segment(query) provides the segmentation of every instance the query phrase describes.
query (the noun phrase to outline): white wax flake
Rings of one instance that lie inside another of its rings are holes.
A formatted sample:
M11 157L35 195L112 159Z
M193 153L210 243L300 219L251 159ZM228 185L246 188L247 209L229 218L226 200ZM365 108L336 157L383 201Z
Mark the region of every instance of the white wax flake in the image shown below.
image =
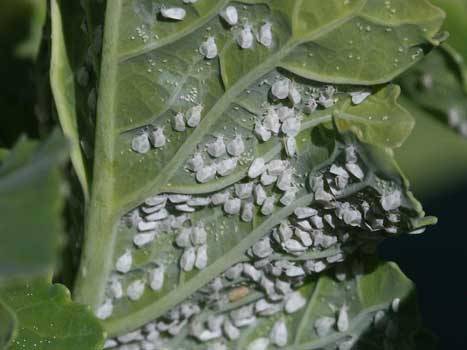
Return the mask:
M133 239L133 243L139 248L140 248L149 243L153 241L155 237L156 233L154 232L151 232L147 233L142 233L135 235Z
M267 350L269 343L270 342L268 338L262 337L263 338L258 338L253 341L247 346L246 350Z
M289 95L289 87L291 82L290 80L286 78L286 79L279 80L274 83L271 88L271 94L276 98L281 100L286 99Z
M354 105L358 105L362 103L365 99L371 95L371 92L364 91L361 91L357 92L351 92L350 94L352 101L352 102Z
M204 160L201 154L199 153L195 153L193 157L189 160L187 165L190 171L196 172L200 170L200 169L204 167Z
M232 26L237 24L238 22L238 13L237 9L233 6L227 6L220 14L223 19L230 25Z
M116 277L112 277L111 282L110 280L109 288L112 295L115 299L119 299L123 297L123 290L121 282Z
M139 221L137 227L140 232L148 231L152 230L156 228L157 224L156 222L153 222Z
M102 320L108 319L112 314L113 312L113 304L111 299L106 299L102 305L97 309L95 313L96 317Z
M287 299L285 305L285 311L290 314L291 314L299 310L305 306L306 302L306 300L299 291L296 291L287 296Z
M268 48L272 47L273 42L272 27L271 23L267 22L261 26L259 31L258 40L262 45Z
M176 20L182 20L186 17L186 13L185 9L177 7L172 7L168 8L164 7L162 8L161 9L161 14L164 18Z
M257 257L260 258L264 258L272 254L273 250L270 244L270 239L267 237L260 240L253 245L252 250L253 254Z
M183 228L182 230L177 236L175 240L176 245L181 248L186 248L191 246L191 232L192 232L191 228Z
M152 269L149 273L149 284L151 289L155 291L159 291L163 287L164 281L165 268L161 265Z
M132 255L130 250L126 250L125 253L118 258L115 266L116 270L122 273L126 273L131 269L132 263Z
M249 169L248 172L248 176L253 179L256 178L262 174L266 169L265 162L263 158L256 158L251 164Z
M245 150L245 146L241 135L236 135L234 139L227 143L227 152L232 156L237 157L243 154Z
M245 222L250 222L253 220L254 212L254 206L252 202L246 202L243 206L241 215L241 219Z
M392 311L396 313L398 312L400 308L400 304L401 300L400 298L396 298L392 300L391 307Z
M212 204L217 205L224 204L229 198L230 194L227 192L220 192L213 194L211 197Z
M180 262L180 266L184 272L192 271L194 267L196 256L196 252L194 247L190 247L186 249L185 250L181 257Z
M150 149L150 144L148 135L145 133L136 136L132 139L131 146L132 150L138 153L143 154L147 153Z
M290 136L286 138L285 144L285 148L286 152L289 157L293 157L295 156L297 152L297 148L296 141L295 137L292 137Z
M275 134L278 134L280 129L280 121L277 113L273 108L269 108L268 111L265 116L263 122L263 126L268 130Z
M337 323L337 328L339 332L346 332L349 328L349 324L348 307L344 304L340 309L338 314Z
M300 131L301 126L301 122L298 118L292 117L294 118L289 118L284 121L281 128L282 133L290 137L294 137L297 136Z
M234 185L235 191L236 196L241 199L246 199L251 197L253 194L253 188L254 184L252 183L240 183Z
M284 320L279 320L274 323L274 324L271 330L270 335L270 339L272 343L272 344L276 345L280 347L283 347L287 345L288 337L288 332L286 324Z
M127 288L127 295L130 300L135 301L139 300L142 296L144 292L145 286L145 282L142 280L136 280L129 284Z
M274 210L275 202L275 196L273 195L274 196L267 197L265 201L263 203L261 209L261 213L266 216L268 216L272 214Z
M271 140L270 139L272 135L271 131L266 128L263 124L257 122L255 125L255 127L254 131L256 135L261 141L265 142L269 140Z
M331 330L335 323L335 318L325 316L320 318L319 318L315 321L314 326L316 332L319 337L323 337L327 335Z
M223 208L226 213L232 215L236 215L240 213L241 205L241 200L238 198L229 198L224 204Z
M364 173L363 171L358 164L354 163L348 163L345 165L347 170L354 176L358 179L361 180L364 178Z
M211 165L203 167L196 172L196 180L201 183L205 183L215 178L215 177L217 170L215 165Z
M186 130L186 126L184 116L182 113L178 113L174 116L173 121L173 128L175 131L182 132Z
M200 104L196 106L192 107L188 110L186 114L187 124L188 126L193 128L198 126L200 122L201 118L201 114L204 108Z
M247 24L243 28L240 32L237 38L237 42L239 46L243 49L250 49L253 45L254 41L254 37L251 26Z
M401 203L401 192L397 190L396 191L386 194L380 200L382 207L385 211L389 211L394 210L400 207Z
M195 267L200 270L204 269L207 265L208 260L207 249L207 245L205 244L201 246L199 246L196 250L196 254Z
M226 151L226 147L224 141L223 136L218 136L214 142L210 143L206 146L208 154L215 158L221 157L221 156L225 155Z
M258 205L262 205L266 199L267 197L267 195L262 185L260 184L259 184L255 186L254 190L254 194L256 202Z
M150 140L154 148L160 148L164 146L165 146L167 140L164 134L164 129L162 128L157 128L151 132L149 138L150 136Z
M200 54L204 56L207 59L214 59L218 54L218 49L214 37L210 37L200 45L199 50Z
M296 215L298 219L302 219L311 217L318 214L317 210L313 208L307 207L299 207L294 210L294 214Z
M288 163L289 162L278 159L270 161L267 165L267 171L270 175L277 176L281 175L285 170L287 167Z
M216 170L218 175L224 177L232 173L236 168L238 163L238 159L236 158L228 158L226 159L221 161L217 163L216 164Z
M297 88L296 88L295 84L291 83L290 88L289 86L289 91L288 95L290 102L292 102L293 105L296 105L300 103L302 99L301 95Z
M162 208L162 209L158 211L146 216L145 219L145 220L149 222L154 221L159 221L165 219L169 216L169 212L164 208Z
M224 322L223 326L223 330L226 336L229 340L235 340L239 338L240 334L240 332L238 328L234 326L230 320L228 319Z

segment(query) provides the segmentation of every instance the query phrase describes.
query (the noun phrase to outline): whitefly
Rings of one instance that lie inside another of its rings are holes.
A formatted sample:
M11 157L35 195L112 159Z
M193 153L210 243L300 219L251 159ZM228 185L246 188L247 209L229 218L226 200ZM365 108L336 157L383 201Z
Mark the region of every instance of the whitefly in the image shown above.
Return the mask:
M164 129L160 127L158 127L150 133L150 140L153 146L153 147L158 148L165 146L166 142L167 142L166 137L164 134Z
M160 265L156 267L149 271L149 284L151 289L155 291L159 291L163 287L164 281L165 269L164 265Z
M142 133L138 135L137 135L132 139L131 146L132 150L138 153L143 154L147 153L150 149L151 145L150 144L149 137L147 133Z
M256 178L262 174L266 169L265 160L262 158L256 158L251 164L249 169L248 172L248 176L253 179Z
M237 24L239 18L237 9L233 6L227 6L220 14L221 16L226 22L227 23L232 26Z
M199 125L201 118L201 114L203 110L203 106L199 105L191 107L186 113L187 125L190 127L196 127Z
M237 38L237 42L239 46L243 49L248 49L252 48L254 41L254 36L253 34L251 25L246 24L240 32Z
M270 139L272 135L271 131L266 128L262 123L257 122L255 125L254 131L256 135L261 141L266 142L266 141L271 140Z
M182 132L186 130L186 128L185 119L183 114L179 112L179 113L176 114L173 119L173 128L175 131Z
M186 10L182 8L178 7L162 7L161 10L161 15L165 18L175 20L182 20L185 18L186 14Z
M196 180L201 183L205 183L215 178L217 171L216 166L214 165L207 165L209 166L205 166L197 171L196 174Z
M133 301L139 300L142 296L144 292L145 288L145 282L142 280L138 279L130 283L127 289L126 293L129 299Z
M245 149L245 147L243 139L241 135L237 134L234 139L227 143L227 151L231 156L238 157L244 153Z
M116 270L122 273L126 273L131 269L132 263L132 255L130 250L126 250L125 253L118 258L116 264Z
M287 98L289 94L290 79L283 79L277 81L272 85L271 90L271 94L276 98L282 100Z
M271 23L267 22L260 27L258 38L258 41L264 46L268 48L272 47L273 41L272 27Z
M204 56L207 59L213 59L218 56L218 50L216 42L214 37L210 36L212 37L208 37L206 41L205 41L200 45L199 50L200 54Z

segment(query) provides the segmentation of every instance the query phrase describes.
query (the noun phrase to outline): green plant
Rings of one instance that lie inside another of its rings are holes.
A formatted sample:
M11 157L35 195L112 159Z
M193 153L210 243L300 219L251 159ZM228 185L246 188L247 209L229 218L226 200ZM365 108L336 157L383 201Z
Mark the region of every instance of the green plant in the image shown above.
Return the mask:
M7 328L0 331L0 339L8 349L19 349L33 343L44 349L163 349L337 349L366 348L407 349L436 347L432 336L424 330L417 309L413 286L394 263L380 262L375 256L376 245L386 237L421 233L437 219L426 215L393 157L415 126L410 112L398 102L401 92L417 108L448 116L452 103L464 103L465 91L441 101L441 89L420 89L420 72L435 81L445 67L451 75L448 88L460 92L461 63L446 44L424 58L447 38L442 28L445 14L426 0L294 0L205 0L77 2L50 0L51 47L38 60L50 60L50 85L58 121L68 141L71 166L64 180L59 170L67 149L57 133L35 151L34 144L23 140L0 158L0 231L10 239L1 244L0 318ZM40 224L48 235L34 236L45 249L36 249L30 261L16 252L30 248L31 230ZM57 270L56 261L64 217L68 224L68 249ZM51 286L53 271L73 288L73 303L62 286ZM17 226L25 202L36 216ZM72 189L65 216L61 214L66 196L60 190L65 182ZM42 319L44 304L57 312ZM89 305L98 319L74 302ZM456 70L440 65L439 60L455 64ZM31 303L31 311L25 315L21 307ZM463 132L462 119L455 127ZM17 180L17 192L10 185Z

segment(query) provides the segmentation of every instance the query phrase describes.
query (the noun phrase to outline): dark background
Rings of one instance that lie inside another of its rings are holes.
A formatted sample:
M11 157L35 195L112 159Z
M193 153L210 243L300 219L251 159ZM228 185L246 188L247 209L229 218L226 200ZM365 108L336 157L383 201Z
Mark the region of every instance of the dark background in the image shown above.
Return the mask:
M420 198L427 214L437 216L439 221L436 226L428 228L424 234L415 236L403 236L398 238L385 240L380 247L380 255L383 259L397 262L404 273L415 282L421 311L426 327L439 336L440 350L458 350L467 349L467 275L466 271L467 261L467 180L463 186L426 198Z

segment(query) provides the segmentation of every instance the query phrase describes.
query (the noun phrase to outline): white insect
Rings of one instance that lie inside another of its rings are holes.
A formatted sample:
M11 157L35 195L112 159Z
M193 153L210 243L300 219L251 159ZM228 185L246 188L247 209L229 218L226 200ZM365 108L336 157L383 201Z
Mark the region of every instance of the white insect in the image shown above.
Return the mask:
M191 228L183 228L181 232L177 235L175 242L178 247L182 248L186 248L191 246Z
M300 103L302 99L301 95L296 86L294 85L296 84L291 83L289 90L288 97L290 101L294 105L296 105Z
M296 228L294 232L294 233L303 245L303 246L308 247L312 246L313 242L311 238L309 233L302 230L298 228Z
M258 338L253 341L247 346L246 350L267 350L267 349L269 345L269 339L264 337L260 338Z
M266 199L267 197L267 195L262 185L261 184L257 184L254 189L254 194L256 202L258 205L262 205Z
M175 206L175 209L182 212L191 213L195 211L195 208L192 207L187 204L179 204Z
M258 122L255 125L255 127L254 131L257 136L261 141L265 142L269 140L270 139L272 135L271 131L267 129L264 125Z
M130 300L134 301L139 300L142 296L144 292L145 286L145 282L142 280L136 280L129 284L127 288L127 295Z
M148 221L157 221L162 220L168 217L169 216L169 212L164 208L162 208L162 209L158 211L146 216L145 219Z
M151 197L147 199L146 198L145 204L149 205L150 206L156 206L162 204L166 205L165 204L167 199L167 196L165 195L156 195L158 196Z
M266 216L268 216L272 214L274 210L275 200L275 196L273 195L271 196L266 198L266 199L263 203L261 209L261 213Z
M215 178L215 177L217 170L215 165L211 165L203 167L196 172L196 180L201 183L205 183Z
M236 215L240 213L241 205L241 200L238 198L229 198L224 204L223 208L226 213L232 215Z
M330 317L325 316L320 318L319 318L315 321L314 326L316 332L319 337L323 337L327 335L331 330L335 323L335 319Z
M257 257L260 258L264 258L272 254L273 250L270 244L270 239L267 237L260 240L253 245L252 250L253 254Z
M192 271L194 267L196 256L196 252L194 247L190 247L186 249L185 250L181 257L180 262L180 266L185 272Z
M264 46L268 48L272 47L273 42L272 27L271 23L267 22L261 26L259 33L258 41Z
M400 207L401 203L401 192L396 190L394 192L387 194L382 197L380 201L382 206L385 211L389 211L394 210Z
M295 116L295 112L293 108L290 108L283 106L279 108L278 107L277 112L278 116L281 122L285 121L286 119L291 118Z
M211 200L212 204L217 205L224 204L228 199L230 195L228 192L220 192L216 193L211 196Z
M271 92L274 97L281 100L285 99L288 97L289 93L290 80L286 78L286 79L279 80L274 83L271 88Z
M151 132L150 136L150 140L153 146L153 147L158 148L164 147L167 141L166 138L164 134L164 129L162 128L157 128Z
M157 224L156 222L153 222L139 221L137 226L138 230L138 231L142 232L152 230L156 228Z
M228 319L224 322L223 326L223 330L225 334L229 340L235 340L239 338L240 334L240 332L238 328L234 326L230 320Z
M228 24L232 26L237 24L238 22L238 14L237 9L233 6L227 6L225 10L221 12L221 16Z
M294 239L289 239L283 243L283 248L287 251L293 253L300 253L305 251L306 249L306 247L301 244L301 243Z
M106 349L114 348L114 347L118 346L118 342L112 339L107 339L104 344L103 348Z
M256 158L251 164L249 169L248 172L248 176L253 179L256 178L262 174L266 169L265 162L263 158Z
M349 326L348 308L345 304L340 308L337 320L337 328L339 332L345 332L348 330Z
M264 118L263 125L265 128L275 134L278 134L281 126L277 112L272 108L270 108Z
M234 280L240 277L240 276L243 271L243 265L242 263L238 263L227 270L224 274L226 278L230 280Z
M285 141L285 148L286 152L289 157L293 157L296 155L297 151L297 146L295 137L287 137Z
M191 158L188 162L187 166L191 171L196 172L203 168L204 164L204 160L202 156L202 155L198 152L194 154L193 158Z
M176 7L172 7L168 8L164 7L162 8L161 9L161 15L165 18L176 20L182 20L184 19L186 15L186 11L182 8Z
M346 169L354 176L360 180L361 180L364 178L364 174L362 170L358 164L354 163L347 163L346 165Z
M169 201L172 203L177 204L186 202L193 197L191 195L183 194L170 194L168 197Z
M277 176L273 176L267 173L268 172L263 172L263 173L260 180L262 185L264 186L268 186L272 184L277 181L278 177Z
M122 298L123 294L123 290L121 282L116 277L112 277L111 281L110 282L109 288L113 297L116 299L118 299Z
M186 130L186 126L184 116L182 113L178 113L174 116L173 121L173 127L175 131L177 131L182 132Z
M244 263L243 266L243 274L248 278L256 282L257 282L261 279L262 275L263 275L261 271L257 269L252 265L247 263Z
M270 175L274 176L278 176L282 174L285 170L287 167L288 163L289 162L278 159L270 161L267 165L267 170Z
M153 241L155 237L156 233L154 232L151 232L147 233L142 233L135 235L133 239L133 243L139 248L140 248L149 243Z
M200 105L196 105L198 106L191 107L188 111L186 115L187 123L188 126L193 128L198 126L200 122L201 118L201 114L204 108L204 107Z
M130 250L126 250L125 253L118 258L116 264L116 270L122 273L126 273L131 269L132 263L132 255Z
M227 145L227 152L232 156L237 157L244 153L245 149L245 146L243 141L242 136L237 134L234 139L230 141Z
M250 222L253 220L254 212L254 207L253 203L249 202L248 202L243 205L243 207L241 217L241 219L245 222Z
M156 267L149 272L149 280L150 288L155 291L159 291L163 286L164 282L165 267L163 265L159 265L161 266Z
M357 92L352 92L350 93L352 101L352 102L354 105L358 105L362 103L367 98L371 95L371 92L364 91L361 91Z
M305 274L305 272L302 267L298 266L292 266L286 269L286 275L289 277L293 277L304 276Z
M280 203L285 206L292 204L295 199L297 190L293 188L289 189L288 189L280 199Z
M311 98L307 100L304 105L304 112L309 115L316 111L318 104L314 98Z
M401 300L400 298L396 298L392 300L391 307L392 311L396 313L398 312L400 308L400 304Z
M150 144L148 134L144 133L134 137L132 140L131 145L132 150L138 153L143 154L147 153L150 149Z
M204 269L207 265L208 260L207 249L207 245L203 245L199 247L198 247L196 251L196 256L195 267L200 270Z
M209 59L213 59L218 56L218 50L216 42L214 37L210 37L200 45L199 50L200 54L204 56L205 58Z
M131 342L144 340L144 336L142 335L141 330L137 330L123 335L118 337L117 336L118 341L125 344Z
M192 4L197 2L199 0L184 0L182 1L186 4Z
M243 49L248 49L252 47L254 42L254 37L251 26L247 24L243 28L240 32L238 36L237 41L238 45Z
M207 152L213 157L217 158L223 156L226 152L226 147L224 141L223 136L217 136L215 141L211 143L207 144Z
M306 299L303 297L299 291L297 291L288 295L287 298L285 305L285 311L290 314L295 312L299 310L304 307L306 303Z
M274 323L274 324L271 330L270 335L270 339L273 344L279 346L279 347L283 347L287 345L288 337L288 332L286 324L283 320L279 320Z
M187 205L195 207L201 207L209 205L211 202L211 201L210 197L194 197L196 198L192 198L187 201Z
M288 136L293 137L297 136L300 131L301 125L300 119L292 117L294 118L289 118L284 121L282 125L281 131L286 135Z
M287 169L280 175L277 181L276 186L282 191L287 191L291 189L292 188L293 176L293 169Z
M323 221L321 216L316 215L314 216L313 216L309 219L312 225L317 229L322 229L324 226Z
M194 226L191 233L191 240L193 245L202 245L206 243L207 239L207 233L205 229L203 224L199 224L195 226Z
M108 319L112 314L113 312L113 304L111 299L106 299L102 305L97 309L95 313L96 317L102 320Z
M242 183L238 184L235 184L235 194L241 199L246 199L251 197L253 193L253 188L254 184L252 183Z

